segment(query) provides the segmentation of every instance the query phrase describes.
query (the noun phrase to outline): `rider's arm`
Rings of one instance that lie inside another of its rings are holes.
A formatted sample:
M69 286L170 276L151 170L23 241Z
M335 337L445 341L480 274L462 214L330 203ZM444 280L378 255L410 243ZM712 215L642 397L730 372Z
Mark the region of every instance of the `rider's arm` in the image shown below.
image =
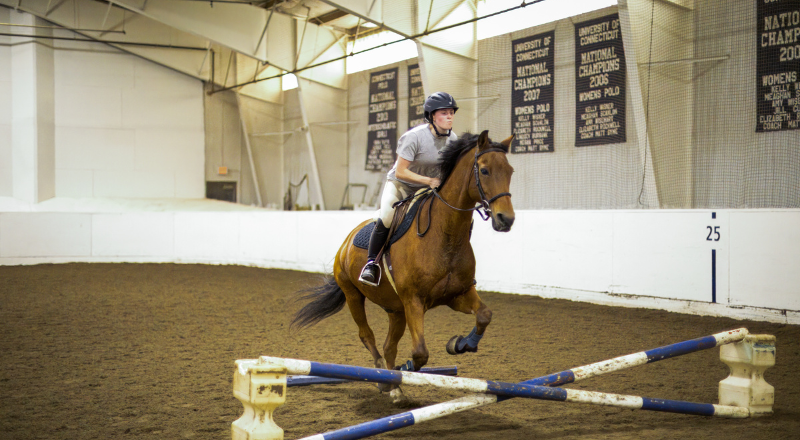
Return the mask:
M395 174L397 178L403 181L414 183L421 185L426 185L434 188L440 185L440 180L437 178L432 178L420 175L409 170L408 167L411 163L410 161L401 157L398 157L396 170Z

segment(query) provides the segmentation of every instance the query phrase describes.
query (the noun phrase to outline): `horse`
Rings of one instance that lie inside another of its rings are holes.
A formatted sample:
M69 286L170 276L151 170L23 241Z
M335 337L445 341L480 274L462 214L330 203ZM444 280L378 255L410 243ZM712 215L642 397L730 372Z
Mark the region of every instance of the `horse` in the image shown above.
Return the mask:
M513 170L506 157L513 135L497 144L489 139L487 130L478 135L466 133L440 150L439 169L442 183L429 199L428 216L418 215L413 221L410 230L418 230L417 234L407 233L394 243L390 250L394 288L385 273L376 288L358 282L360 272L367 259L366 250L358 248L353 244L355 235L372 220L364 221L350 232L335 256L332 275L327 275L322 285L301 292L300 300L308 302L293 317L292 326L303 328L314 324L340 311L346 303L359 330L359 337L372 356L376 368L394 369L397 355L397 346L407 327L411 335L412 359L399 369L417 371L428 363L429 355L424 336L424 315L427 310L442 305L462 313L475 315L476 323L473 333L481 338L492 319L492 312L480 299L475 286L475 258L470 241L473 211L477 209L485 221L491 216L493 230L504 232L509 231L515 219L509 191ZM367 298L388 312L389 328L381 356L365 313L365 302ZM477 351L477 341L473 346L462 344L463 336L455 335L447 344L447 353L454 354ZM427 234L420 234L420 229L427 229Z

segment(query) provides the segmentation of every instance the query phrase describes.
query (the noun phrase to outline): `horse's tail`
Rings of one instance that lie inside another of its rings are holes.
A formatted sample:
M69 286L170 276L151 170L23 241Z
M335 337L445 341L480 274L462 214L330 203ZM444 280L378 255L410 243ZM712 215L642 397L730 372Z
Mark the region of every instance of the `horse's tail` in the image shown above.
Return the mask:
M346 300L344 293L331 274L324 277L324 283L319 286L306 289L297 292L297 300L308 303L296 312L291 322L291 327L304 328L313 325L324 319L337 313L344 307Z

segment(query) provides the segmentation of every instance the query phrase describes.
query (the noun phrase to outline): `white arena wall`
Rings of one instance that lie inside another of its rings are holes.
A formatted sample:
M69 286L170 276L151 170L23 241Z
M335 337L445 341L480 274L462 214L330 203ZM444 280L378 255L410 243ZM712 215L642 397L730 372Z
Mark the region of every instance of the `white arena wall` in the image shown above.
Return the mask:
M800 247L800 210L656 210L538 211L519 211L511 233L498 233L477 217L472 240L477 259L478 289L631 307L653 308L685 313L800 324ZM371 216L371 212L355 211L284 212L255 209L232 211L39 212L21 208L13 212L0 212L0 265L78 262L156 262L230 264L319 272L331 271L333 258L344 237L359 222ZM716 277L712 279L712 249L716 255ZM712 303L712 280L716 283L716 303Z
M61 44L54 52L56 197L72 197L201 198L205 196L205 143L203 109L203 86L202 82L137 57L117 51L90 51L74 50Z

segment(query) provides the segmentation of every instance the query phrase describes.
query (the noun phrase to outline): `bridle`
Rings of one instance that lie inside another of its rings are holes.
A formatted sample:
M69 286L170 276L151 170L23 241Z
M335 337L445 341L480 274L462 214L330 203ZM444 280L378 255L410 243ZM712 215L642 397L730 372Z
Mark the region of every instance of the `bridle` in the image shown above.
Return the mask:
M481 198L480 205L472 208L464 209L450 205L439 193L438 189L434 189L430 190L438 199L451 209L462 212L477 211L483 221L487 221L491 215L491 203L502 197L506 196L511 197L511 192L506 192L500 193L491 198L487 197L481 183L478 162L478 158L484 154L492 152L496 152L507 153L504 149L495 147L480 151L476 151L473 164L473 170L480 198ZM427 200L422 201L423 204L417 212L417 235L421 237L425 235L431 226L430 217L433 204L429 193L423 196L431 200L428 206L428 216L429 222L425 231L420 231L421 217L422 207ZM396 206L405 202L405 200L401 200L393 205ZM415 196L412 194L406 199L410 199Z
M443 199L436 189L433 190L434 195L446 205L452 209L459 211L477 211L483 220L487 221L491 215L491 203L502 197L506 196L511 197L511 192L506 192L500 193L491 198L487 198L481 183L478 162L478 158L486 153L495 152L507 153L502 148L492 147L480 152L476 151L473 166L474 175L481 200L479 206L467 209L463 209L452 206Z

